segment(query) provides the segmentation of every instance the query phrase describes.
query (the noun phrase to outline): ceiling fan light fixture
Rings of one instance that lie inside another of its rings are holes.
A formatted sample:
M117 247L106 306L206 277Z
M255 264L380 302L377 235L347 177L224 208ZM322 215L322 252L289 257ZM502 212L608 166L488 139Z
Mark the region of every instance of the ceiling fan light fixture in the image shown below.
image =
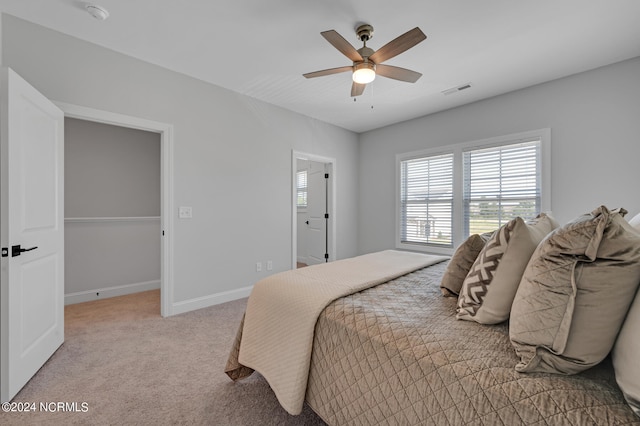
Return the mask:
M366 46L366 41L370 39L374 28L367 24L363 24L356 28L357 37L363 42L363 47L356 50L347 40L334 30L322 31L321 35L335 48L345 56L351 60L352 65L333 68L302 74L306 78L312 78L336 74L351 71L353 83L351 90L351 97L361 96L367 84L372 82L376 77L377 71L383 77L405 82L415 83L423 74L408 69L382 64L386 61L406 51L426 39L426 35L417 26L389 42L376 51Z
M366 84L371 82L375 79L376 75L375 70L375 64L368 62L362 62L354 65L354 70L352 78L355 83L362 84Z

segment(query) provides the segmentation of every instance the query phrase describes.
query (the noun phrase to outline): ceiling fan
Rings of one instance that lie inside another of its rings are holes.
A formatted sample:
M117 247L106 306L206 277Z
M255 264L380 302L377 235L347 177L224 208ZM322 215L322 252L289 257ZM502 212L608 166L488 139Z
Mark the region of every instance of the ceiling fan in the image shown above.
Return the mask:
M321 32L322 36L338 50L353 61L353 65L334 68L303 74L307 78L312 78L350 71L353 71L352 80L351 97L362 95L366 84L374 80L377 75L401 81L415 83L423 74L408 69L382 64L384 61L388 60L413 47L427 38L425 34L417 27L403 34L375 51L365 45L373 36L373 26L366 24L356 27L356 33L359 40L363 42L363 47L357 50L337 32L333 30Z

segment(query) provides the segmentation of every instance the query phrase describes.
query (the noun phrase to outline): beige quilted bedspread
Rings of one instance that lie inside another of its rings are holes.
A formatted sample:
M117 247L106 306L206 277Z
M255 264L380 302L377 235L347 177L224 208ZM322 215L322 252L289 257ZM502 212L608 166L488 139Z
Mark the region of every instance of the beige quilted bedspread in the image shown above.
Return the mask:
M312 409L331 425L576 425L639 425L640 420L626 404L616 382L609 359L585 372L572 376L537 373L527 374L516 372L514 367L519 360L509 340L508 324L484 325L455 319L456 299L441 297L439 283L447 262L442 262L369 289L336 300L327 306L317 320L306 398Z
M299 414L302 409L306 389L314 335L314 329L318 317L325 307L336 299L371 287L432 264L443 261L446 257L389 250L276 274L262 280L255 285L248 302L242 328L240 343L233 348L226 373L234 380L250 374L253 368L265 377L283 407L291 414ZM234 362L237 354L239 363Z

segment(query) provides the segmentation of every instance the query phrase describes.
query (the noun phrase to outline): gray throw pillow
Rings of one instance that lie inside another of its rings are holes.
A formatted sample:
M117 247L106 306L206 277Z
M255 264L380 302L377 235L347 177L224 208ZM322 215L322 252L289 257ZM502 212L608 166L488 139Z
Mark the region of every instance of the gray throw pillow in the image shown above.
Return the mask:
M491 234L473 234L457 248L448 265L443 275L440 286L443 296L450 297L458 297L464 280L473 264L486 243L489 239Z
M606 207L601 206L589 214L583 215L552 233L539 245L527 266L512 306L510 325L510 338L520 360L515 369L521 372L546 372L566 374L574 374L596 365L610 352L640 281L640 234L634 231L624 218L624 210L609 211Z

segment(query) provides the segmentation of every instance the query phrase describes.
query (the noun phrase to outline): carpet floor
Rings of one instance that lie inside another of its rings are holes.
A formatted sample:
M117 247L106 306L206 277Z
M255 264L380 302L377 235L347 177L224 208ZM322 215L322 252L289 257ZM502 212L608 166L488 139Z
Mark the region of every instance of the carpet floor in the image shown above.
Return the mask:
M160 293L156 290L131 295L72 305L65 307L65 342L15 397L12 402L35 404L35 412L0 412L0 425L71 425L75 424L110 425L325 425L323 421L306 405L300 416L290 416L279 404L265 379L257 373L235 384L222 372L246 304L246 298L167 318L160 317ZM61 410L57 402L70 403ZM50 410L42 410L41 403Z

